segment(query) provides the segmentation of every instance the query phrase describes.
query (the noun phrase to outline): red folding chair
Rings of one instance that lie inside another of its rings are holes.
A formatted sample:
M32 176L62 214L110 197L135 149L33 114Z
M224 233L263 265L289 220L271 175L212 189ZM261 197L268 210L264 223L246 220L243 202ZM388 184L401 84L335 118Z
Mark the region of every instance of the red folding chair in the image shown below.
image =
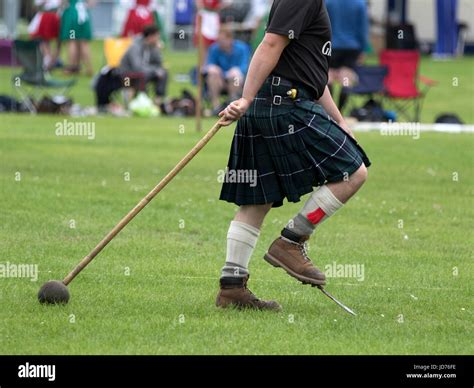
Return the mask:
M419 75L420 53L415 50L384 50L380 56L380 64L388 67L388 74L385 79L384 83L385 87L384 102L389 101L398 113L400 117L404 117L408 121L419 122L424 99L430 87L435 86L437 82L426 77Z

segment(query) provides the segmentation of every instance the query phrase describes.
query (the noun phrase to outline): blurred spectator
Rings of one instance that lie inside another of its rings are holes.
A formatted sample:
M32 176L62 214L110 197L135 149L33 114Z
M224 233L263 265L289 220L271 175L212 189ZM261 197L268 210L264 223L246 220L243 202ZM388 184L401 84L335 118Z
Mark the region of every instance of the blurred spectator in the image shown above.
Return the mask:
M155 23L159 29L160 33L161 42L168 44L168 36L165 23L166 17L165 19L166 9L166 4L161 3L157 0L151 0L151 5L150 3L151 10L154 16Z
M129 6L128 15L121 35L124 37L138 35L142 33L145 26L150 25L155 23L153 15L150 9L150 4L151 0L129 0Z
M245 77L248 70L250 59L250 47L245 43L234 39L232 31L226 27L222 27L219 33L218 41L209 48L208 60L205 70L207 74L206 80L209 94L213 108L213 114L218 114L221 106L220 101L220 97L223 92L227 93L232 101L240 98L242 91Z
M354 81L355 77L355 73L351 70L358 64L362 64L364 60L364 51L368 50L369 46L369 21L366 0L326 0L326 4L330 19L332 28L332 52L330 61L329 80L329 85L332 86L334 82L339 82L345 87L350 87ZM341 111L347 100L348 96L343 87L342 88L339 101L339 108Z
M221 0L220 17L221 22L226 24L231 23L242 23L250 11L252 6L251 3L259 1L257 0Z
M196 19L195 26L197 26L198 16L199 15L202 21L201 26L201 31L203 39L204 63L206 60L209 47L217 41L220 25L219 11L221 7L221 0L196 0L196 5L199 11ZM198 36L195 32L194 41L195 46L198 46Z
M250 29L254 31L259 27L262 20L270 11L270 0L253 0L251 3L251 7L243 22L245 28Z
M145 26L154 24L159 28L160 32L163 32L163 23L157 11L156 0L130 0L130 8L128 11L128 15L121 35L124 37L138 35L142 33Z
M265 33L266 25L268 21L269 14L271 6L271 0L253 0L251 3L251 8L245 19L243 23L243 28L251 30L251 44L254 51L263 39Z
M141 37L137 38L124 55L118 68L111 68L107 66L103 68L94 83L94 89L96 93L96 99L99 112L112 112L116 109L116 105L111 102L111 97L112 93L125 87L133 87L136 89L143 90L147 82L155 82L156 104L162 108L162 98L166 95L167 77L167 73L162 64L161 54L158 47L160 36L158 28L154 25L150 25L144 27Z
M161 107L163 96L165 98L168 79L168 74L163 65L161 53L159 48L160 36L160 30L154 25L144 26L143 32L141 37L137 38L127 51L121 61L120 70L123 74L130 73L142 73L144 78L145 85L149 83L153 83L155 87L155 103Z
M28 32L33 39L40 39L41 41L40 48L43 56L45 69L50 69L56 65L60 49L59 33L60 25L60 18L58 12L61 5L61 0L35 0L34 4L37 9L37 11L28 28ZM57 40L56 52L53 54L50 42L52 40Z
M60 36L60 40L68 42L68 59L69 65L65 71L67 73L79 73L81 61L86 65L86 74L92 77L93 73L89 43L92 38L92 33L90 13L88 7L94 5L96 1L88 0L66 0L67 7L64 11L61 17Z

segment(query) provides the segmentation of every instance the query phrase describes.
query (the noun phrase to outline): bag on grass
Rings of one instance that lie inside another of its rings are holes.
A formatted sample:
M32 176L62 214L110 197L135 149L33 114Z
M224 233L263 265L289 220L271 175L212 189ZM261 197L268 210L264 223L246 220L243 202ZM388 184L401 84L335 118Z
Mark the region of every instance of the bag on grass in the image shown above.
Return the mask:
M452 113L445 113L440 115L436 118L435 123L440 124L453 124L464 125L464 123L456 114Z
M189 90L183 89L180 97L171 100L164 103L162 108L162 112L167 115L171 116L180 117L194 117L196 110L196 102L194 97Z
M22 102L18 101L12 97L5 95L0 95L0 113L5 112L27 112L28 108Z
M354 109L350 112L350 116L355 118L359 121L364 122L386 122L389 118L380 103L370 98L364 105L363 107Z
M160 114L158 108L150 98L144 92L140 92L129 104L129 108L132 113L140 117L156 117Z
M38 113L55 114L69 114L69 111L73 104L73 100L67 97L59 95L53 96L44 95L38 104L37 109Z

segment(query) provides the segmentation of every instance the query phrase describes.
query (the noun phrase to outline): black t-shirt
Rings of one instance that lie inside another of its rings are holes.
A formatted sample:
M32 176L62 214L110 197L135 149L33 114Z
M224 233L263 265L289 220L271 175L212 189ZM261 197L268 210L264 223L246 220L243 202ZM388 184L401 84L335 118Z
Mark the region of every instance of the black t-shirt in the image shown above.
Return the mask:
M331 56L331 27L329 17L323 0L274 0L270 13L268 24L266 32L284 35L290 38L290 42L283 52L272 74L286 78L304 85L314 93L314 98L319 99L322 95L328 80L329 57Z

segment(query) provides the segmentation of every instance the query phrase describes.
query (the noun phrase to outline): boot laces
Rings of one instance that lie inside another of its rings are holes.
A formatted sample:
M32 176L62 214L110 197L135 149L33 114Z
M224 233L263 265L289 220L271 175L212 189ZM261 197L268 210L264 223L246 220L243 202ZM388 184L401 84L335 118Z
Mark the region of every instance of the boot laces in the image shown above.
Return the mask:
M304 259L307 261L311 262L311 260L308 255L308 246L306 241L305 241L301 243L293 241L289 239L283 237L284 240L292 244L297 246L302 254Z
M306 242L302 242L304 243L297 243L303 256L307 261L311 262L311 260L308 256L308 246Z

